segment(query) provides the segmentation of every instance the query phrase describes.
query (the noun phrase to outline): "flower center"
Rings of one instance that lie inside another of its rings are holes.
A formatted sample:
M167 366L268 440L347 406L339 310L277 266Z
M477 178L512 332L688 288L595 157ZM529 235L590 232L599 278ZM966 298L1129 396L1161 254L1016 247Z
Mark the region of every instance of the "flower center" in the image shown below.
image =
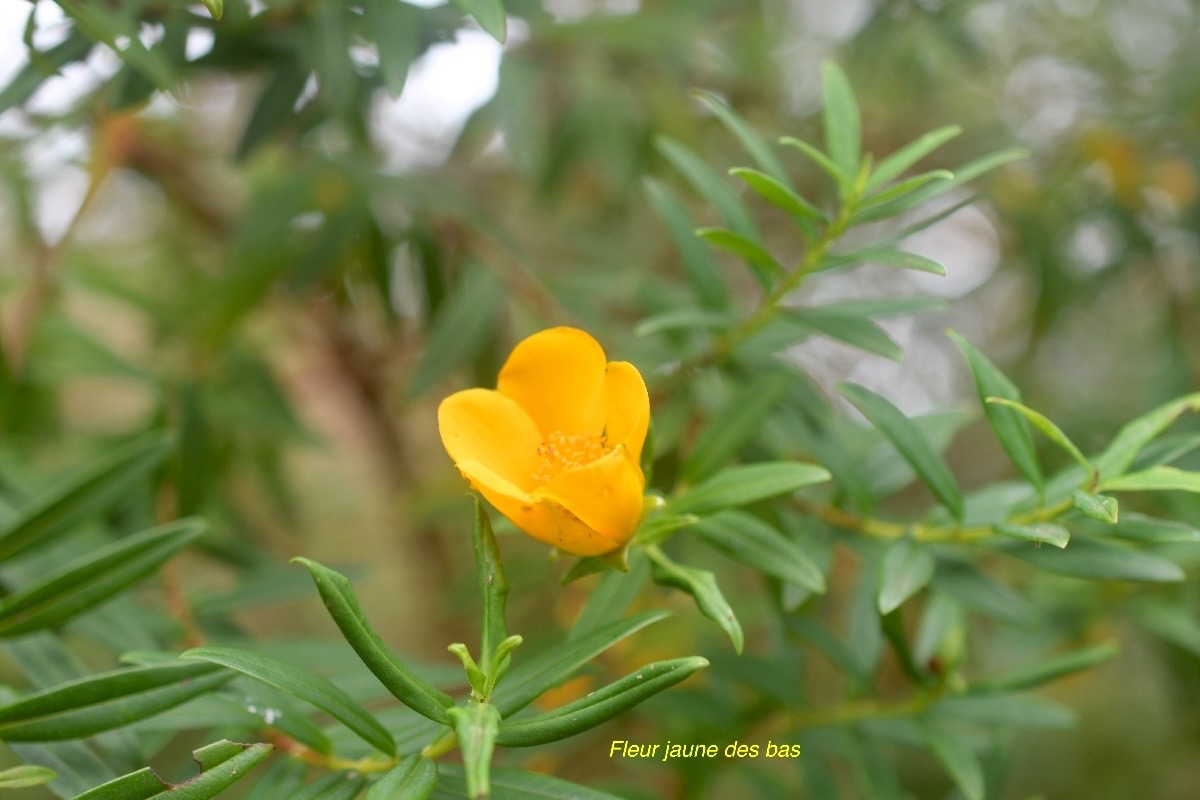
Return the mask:
M569 435L555 430L538 446L539 464L532 476L539 483L546 483L563 472L592 463L612 451L603 435Z

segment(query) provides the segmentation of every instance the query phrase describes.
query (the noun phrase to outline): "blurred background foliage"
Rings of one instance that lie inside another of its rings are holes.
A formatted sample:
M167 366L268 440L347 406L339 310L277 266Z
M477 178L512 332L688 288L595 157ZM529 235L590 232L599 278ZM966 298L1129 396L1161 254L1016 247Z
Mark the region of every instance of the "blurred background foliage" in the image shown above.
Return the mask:
M720 173L747 160L740 144L690 90L716 93L766 137L787 134L820 141L820 62L833 58L845 68L860 100L865 149L884 155L932 128L956 123L966 131L924 163L945 168L1014 144L1030 153L946 202L963 206L905 245L946 265L947 277L869 267L805 282L798 303L925 294L946 299L941 309L880 323L906 353L901 364L819 337L792 350L821 390L848 379L882 392L909 414L972 408L946 427L947 459L967 489L1013 475L974 406L971 377L944 328L954 328L999 364L1085 451L1099 450L1121 423L1200 384L1200 4L1187 0L846 0L509 0L503 48L453 5L420 7L393 0L228 0L221 20L175 0L8 2L0 89L0 471L6 512L62 472L152 428L176 431L180 448L159 479L109 516L115 526L201 513L212 525L196 547L165 567L157 580L72 624L62 636L75 669L107 667L125 649L179 649L193 636L271 639L283 652L315 654L310 638L332 632L302 570L282 566L297 553L352 569L368 613L389 642L430 662L472 630L474 612L464 489L436 439L435 404L452 389L490 383L512 343L537 328L566 323L593 331L612 356L637 362L654 388L676 351L668 338L635 335L639 321L688 297L678 247L648 200L667 191L702 225L716 218L655 147L665 135L697 152ZM1155 591L1183 613L1156 635L1129 623L1128 586L1003 571L1044 613L1033 629L973 617L969 656L981 673L1022 662L1054 640L1121 639L1122 654L1102 668L1056 684L1049 694L1077 711L1077 726L1007 735L993 758L1009 763L1002 797L1191 798L1200 782L1200 601L1194 581ZM669 692L580 743L501 759L643 797L794 797L796 767L755 771L727 761L713 774L609 761L608 738L729 740L729 714L758 664L782 650L755 574L710 558L750 635L741 663L685 603L647 589L642 604L679 606L658 637L611 654L613 674L649 658L701 651L715 662L706 682ZM592 582L560 588L537 543L512 535L502 539L512 585L510 629L549 639L576 616ZM702 379L671 398L655 393L657 484L667 489L679 462L672 443L693 437L729 386ZM901 778L914 797L942 796L951 786L931 757L900 749ZM812 698L837 698L844 680L819 659L798 655L794 672ZM856 558L840 551L831 572L833 618L846 612ZM1196 496L1170 493L1146 509L1200 525ZM821 172L790 156L786 167L806 198L828 196ZM764 212L757 219L778 252L800 251L787 219ZM27 687L20 648L9 647L0 680ZM730 297L744 307L757 290L752 279L730 268ZM884 506L900 516L926 502L921 491L902 492ZM898 665L885 660L879 680L885 694L900 681ZM770 680L752 692L762 703L790 690ZM853 775L836 773L846 796L857 796ZM1042 456L1060 466L1068 461L1048 444Z

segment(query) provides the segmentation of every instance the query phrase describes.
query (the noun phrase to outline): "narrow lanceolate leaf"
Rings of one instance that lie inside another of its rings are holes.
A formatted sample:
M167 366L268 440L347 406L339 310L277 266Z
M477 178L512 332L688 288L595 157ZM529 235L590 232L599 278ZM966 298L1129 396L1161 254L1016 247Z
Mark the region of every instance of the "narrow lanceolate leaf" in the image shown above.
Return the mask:
M894 210L895 202L915 193L919 189L933 183L950 181L955 176L947 170L936 170L914 176L888 187L867 195L858 205L859 211L850 219L855 223L871 218L881 209Z
M822 271L844 266L870 263L944 276L946 272L945 267L938 262L918 254L886 246L871 246L848 253L828 255L822 261L818 269Z
M777 496L791 493L801 488L829 480L831 475L824 468L809 464L790 462L765 462L730 468L697 485L682 495L669 501L668 508L673 513L685 513L706 514L732 507L746 505Z
M54 770L42 766L22 765L0 771L0 789L8 789L27 788L44 784L53 781L57 776Z
M845 73L833 62L825 62L822 73L825 105L823 117L826 148L835 164L847 175L857 175L861 145L861 125L857 103Z
M1112 536L1137 541L1164 543L1200 543L1200 530L1190 525L1174 521L1160 519L1136 513L1124 513L1116 524L1104 527L1102 533Z
M750 168L732 168L728 173L743 180L747 186L767 202L798 219L816 221L825 219L825 215L786 184L767 174Z
M667 612L655 611L639 614L604 625L587 634L570 640L514 667L505 677L493 695L492 702L505 718L529 704L549 689L563 682L594 657L639 630L668 616Z
M22 104L37 91L46 80L68 64L85 59L95 45L95 41L77 29L73 29L64 41L47 50L36 53L0 92L0 113Z
M464 12L472 16L484 31L501 44L505 43L506 35L506 14L502 0L451 0L454 4Z
M1053 442L1066 452L1090 474L1095 474L1095 468L1077 447L1055 423L1040 413L1020 403L1001 397L987 397L984 402L990 405L999 405L1016 410Z
M1103 580L1122 580L1152 582L1175 582L1185 579L1185 573L1176 563L1161 556L1110 541L1085 537L1076 537L1068 547L1062 551L1028 547L1004 548L1006 553L1048 571L1080 578Z
M947 126L927 133L880 161L871 174L866 185L866 191L873 191L901 175L912 166L945 143L961 134L962 130L959 126Z
M508 638L505 617L505 609L509 586L503 568L501 557L483 501L476 497L474 519L472 529L472 543L477 571L477 580L483 603L480 667L484 675L491 676L494 672L493 659L500 644Z
M1095 460L1095 466L1104 480L1123 474L1131 465L1144 447L1159 436L1165 429L1184 413L1200 411L1200 391L1174 400L1126 424L1118 433L1109 445Z
M852 186L852 179L849 173L845 172L841 167L817 148L805 141L794 137L786 136L780 138L779 143L783 145L793 147L799 150L830 176L838 187L842 196L848 194Z
M395 744L390 733L375 719L342 690L324 678L277 659L230 647L201 647L183 652L180 659L199 659L223 666L254 678L306 701L328 713L382 753L392 756L395 752Z
M1165 491L1174 490L1200 493L1200 472L1191 472L1168 466L1156 466L1146 470L1108 479L1101 485L1101 489L1107 491Z
M162 780L150 767L123 776L77 796L73 800L177 800L208 800L215 797L243 777L270 754L273 748L269 743L245 744L222 740L194 751L193 758L202 770L198 776L174 785Z
M841 384L838 388L896 448L899 453L936 497L951 513L956 519L962 519L963 501L961 491L947 465L935 451L919 429L892 403L876 393L855 384Z
M873 321L864 316L829 311L823 308L814 308L790 313L786 316L797 323L811 328L815 331L831 338L898 362L903 359L903 350L897 342Z
M388 690L404 704L430 719L445 724L450 720L445 711L454 706L453 698L430 685L401 662L384 643L365 617L347 578L339 573L309 559L297 558L292 560L303 565L309 572L333 620L362 661Z
M782 265L758 242L738 232L723 228L701 228L696 231L696 235L713 246L738 256L750 267L759 283L765 289L770 289L779 278L787 274Z
M648 178L643 183L648 202L665 226L678 253L682 267L694 292L705 307L712 309L728 309L730 295L711 249L694 235L696 224L689 212L673 191L655 180Z
M723 551L731 557L768 574L816 593L825 593L826 583L822 571L797 544L757 517L741 511L732 510L722 512L699 522L691 528L701 539Z
M926 744L946 770L967 800L984 800L986 793L985 777L979 760L967 742L960 736L955 735L931 723L920 723L921 734Z
M36 498L14 518L0 527L0 561L47 542L54 537L63 534L73 525L110 507L165 460L173 445L161 435L156 434L129 443L100 458L73 476Z
M509 768L495 768L491 774L491 800L622 800L616 796L581 785L538 773ZM463 768L455 764L443 764L440 769L442 776L438 789L439 800L443 797L442 790L446 789L446 798L460 798L468 796Z
M635 335L641 337L667 331L686 330L725 330L736 324L736 319L731 313L697 308L676 308L652 315L643 320L635 329Z
M1018 411L1001 405L986 402L988 397L998 397L1015 402L1021 402L1021 394L1015 385L978 350L963 337L952 331L946 332L963 353L967 360L990 427L1011 461L1021 475L1040 490L1043 485L1043 479L1032 437L1025 419Z
M438 770L436 761L414 754L404 759L372 786L365 796L365 800L424 800L430 796L438 783Z
M682 681L696 671L707 666L709 661L701 657L689 657L649 664L619 680L580 699L546 713L502 721L495 742L503 746L533 746L568 738L598 725L631 708L646 699Z
M981 680L971 684L970 693L1003 693L1019 691L1036 687L1070 674L1095 667L1117 656L1118 648L1116 642L1108 642L1103 644L1044 660L989 679Z
M216 22L222 20L224 5L224 0L203 0L203 4L210 13L212 17Z
M638 529L635 536L635 544L647 545L660 543L679 530L691 526L700 521L700 516L689 514L679 514L659 513L643 520Z
M731 229L754 241L759 241L761 237L749 211L717 173L692 151L673 139L660 136L656 141L656 147L684 176L702 196L716 208Z
M287 800L353 800L358 794L365 783L365 778L356 772L339 772L322 777L290 796Z
M496 708L489 704L471 701L467 707L455 707L450 713L462 758L468 798L475 800L490 797L490 771L492 754L501 717Z
M734 394L724 408L711 419L697 438L682 467L683 480L693 483L708 478L727 463L761 429L763 420L775 410L788 387L796 378L784 371L765 371Z
M1113 525L1119 521L1119 507L1116 499L1104 495L1081 491L1077 491L1072 494L1072 504L1076 510L1093 519Z
M13 636L60 625L81 613L90 610L127 587L153 573L159 566L198 538L206 527L201 520L191 519L160 526L99 549L47 575L31 585L0 600L0 637Z
M714 575L711 571L697 569L677 564L656 548L647 548L646 553L651 558L653 580L661 585L673 587L692 595L700 611L719 625L728 635L736 652L741 653L744 645L744 635L740 624L732 608L721 592Z
M776 154L762 137L744 120L716 95L695 89L692 94L699 99L738 140L758 166L775 180L786 183L788 179L787 174Z
M411 4L390 0L366 0L363 7L366 21L371 28L378 46L379 68L388 92L394 97L399 97L406 83L409 70L420 49L419 35L420 31L419 13Z
M1036 523L1032 524L1000 524L995 526L996 533L1012 538L1040 543L1044 542L1060 549L1065 548L1069 542L1070 536L1068 529L1061 525L1053 523Z
M427 390L451 370L473 358L487 342L493 329L493 321L499 310L503 295L499 281L491 272L476 263L466 274L460 286L441 307L430 328L426 349L411 379L408 390L410 395L415 396Z
M0 708L0 740L14 742L39 741L56 741L80 738L127 725L170 708L224 685L235 677L235 673L211 664L173 664L121 670L94 675L31 694Z
M933 576L936 561L930 551L907 537L897 541L890 547L883 560L877 599L880 613L889 614L927 585Z

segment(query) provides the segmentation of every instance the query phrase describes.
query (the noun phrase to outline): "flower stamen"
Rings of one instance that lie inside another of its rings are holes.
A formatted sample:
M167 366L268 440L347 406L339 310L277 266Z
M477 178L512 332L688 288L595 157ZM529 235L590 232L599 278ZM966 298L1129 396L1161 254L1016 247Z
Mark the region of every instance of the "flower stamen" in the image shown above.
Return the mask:
M590 464L608 454L612 449L603 435L587 435L567 434L554 430L538 447L539 463L532 476L537 483L546 483L563 472Z

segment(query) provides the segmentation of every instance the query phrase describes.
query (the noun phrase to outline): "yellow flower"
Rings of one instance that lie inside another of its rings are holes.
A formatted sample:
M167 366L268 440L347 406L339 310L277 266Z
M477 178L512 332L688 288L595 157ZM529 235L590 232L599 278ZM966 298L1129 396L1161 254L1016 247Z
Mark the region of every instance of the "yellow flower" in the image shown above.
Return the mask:
M501 369L496 390L470 389L453 394L442 402L437 413L442 442L464 478L519 529L540 540L577 556L597 555L617 549L630 539L641 517L645 479L639 465L649 420L649 396L638 369L626 362L607 362L602 348L587 332L561 326L539 332L519 343Z

